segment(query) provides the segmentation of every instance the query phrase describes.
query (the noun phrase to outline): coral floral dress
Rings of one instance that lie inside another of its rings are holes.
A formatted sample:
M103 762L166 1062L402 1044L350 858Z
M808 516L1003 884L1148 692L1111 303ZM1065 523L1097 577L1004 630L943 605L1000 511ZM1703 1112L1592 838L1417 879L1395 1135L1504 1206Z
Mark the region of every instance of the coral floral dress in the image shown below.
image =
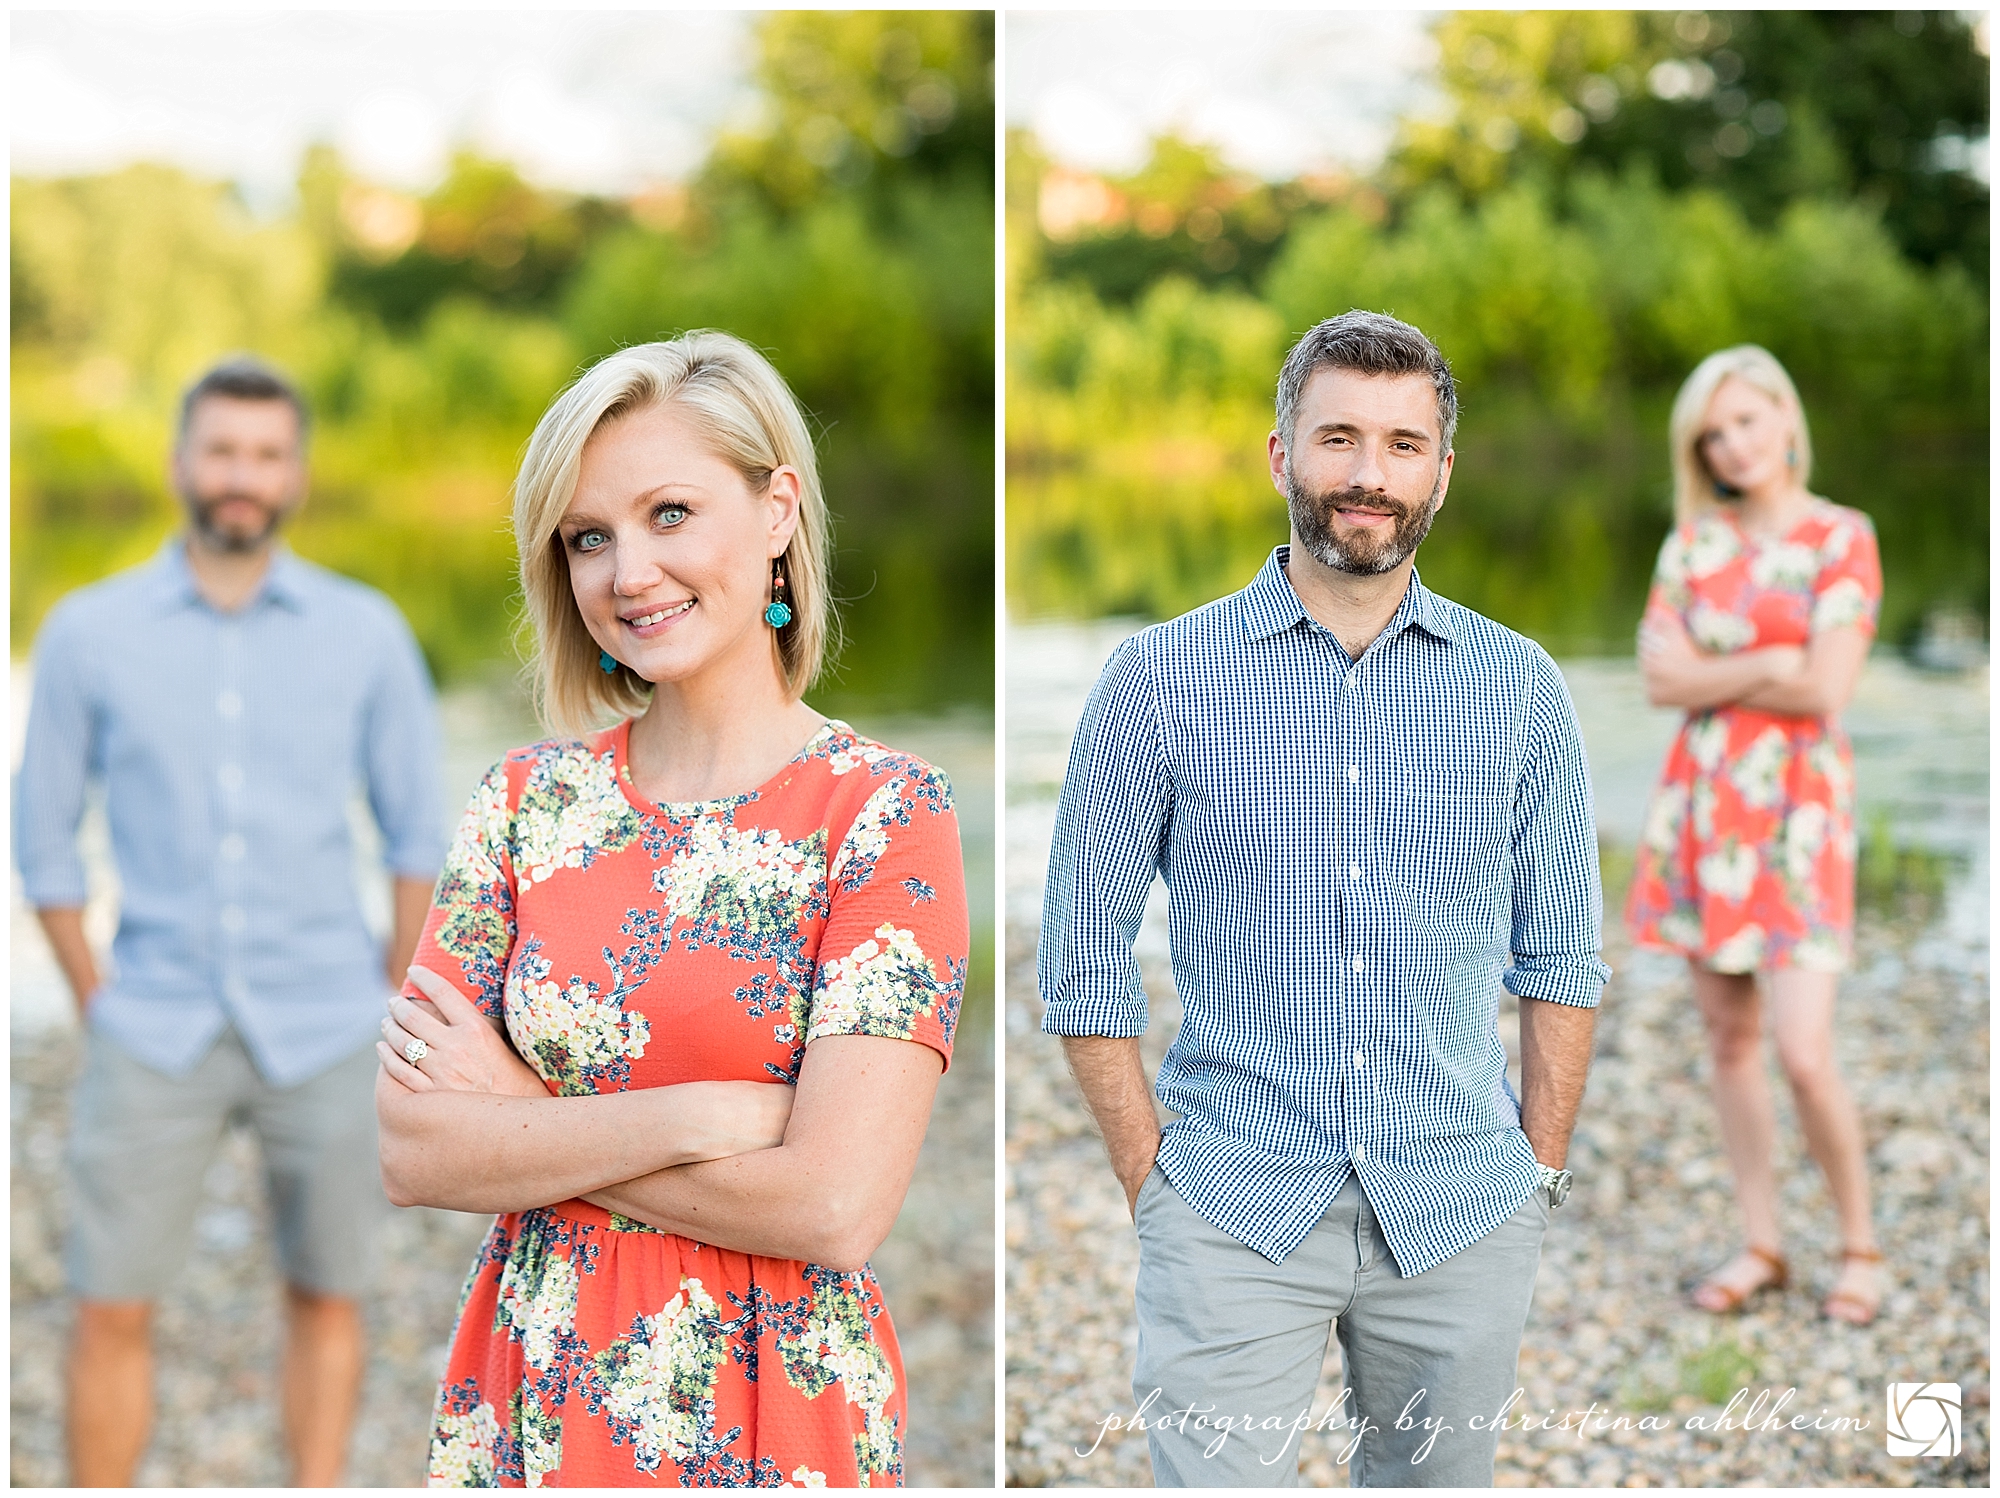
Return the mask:
M628 723L586 740L553 740L507 754L477 789L446 862L417 958L473 996L557 1095L586 1095L699 1080L796 1081L809 1042L836 1033L908 1039L949 1055L965 974L968 933L960 849L947 780L936 770L829 721L776 777L749 795L695 803L651 804L636 795L627 766ZM471 1267L434 1419L428 1474L430 1486L887 1486L901 1484L905 1408L898 1348L875 1276L707 1246L575 1200L499 1216Z
M1838 972L1851 953L1856 851L1852 757L1846 737L1830 718L1786 715L1732 705L1690 714L1673 743L1641 837L1627 915L1636 942L1693 957L1713 971L1738 974L1785 966ZM1863 513L1817 499L1782 538L1748 536L1732 510L1719 506L1670 534L1660 556L1646 615L1678 618L1701 649L1718 654L1778 645L1804 646L1813 635L1842 626L1873 632L1882 587L1873 525Z

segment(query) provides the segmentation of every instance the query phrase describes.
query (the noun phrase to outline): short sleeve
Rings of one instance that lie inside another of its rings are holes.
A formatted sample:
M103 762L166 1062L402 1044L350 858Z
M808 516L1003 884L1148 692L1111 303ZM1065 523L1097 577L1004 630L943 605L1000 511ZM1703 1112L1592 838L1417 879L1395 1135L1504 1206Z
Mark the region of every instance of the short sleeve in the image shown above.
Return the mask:
M492 1019L502 1019L505 975L517 934L509 761L503 759L480 781L461 820L434 890L432 904L413 961L452 982ZM410 998L423 996L407 982L402 992Z
M1879 554L1872 523L1860 512L1843 512L1841 522L1832 528L1820 547L1820 568L1814 582L1810 630L1812 635L1843 627L1856 627L1866 636L1873 636L1879 612L1882 588Z
M1684 529L1678 527L1666 537L1658 557L1644 613L1646 621L1683 621L1690 602L1688 537Z
M915 1041L939 1050L948 1066L966 978L969 930L962 857L949 784L942 772L902 755L871 766L876 786L840 840L828 867L828 917L821 934L809 1005L807 1043L829 1035L854 1034Z

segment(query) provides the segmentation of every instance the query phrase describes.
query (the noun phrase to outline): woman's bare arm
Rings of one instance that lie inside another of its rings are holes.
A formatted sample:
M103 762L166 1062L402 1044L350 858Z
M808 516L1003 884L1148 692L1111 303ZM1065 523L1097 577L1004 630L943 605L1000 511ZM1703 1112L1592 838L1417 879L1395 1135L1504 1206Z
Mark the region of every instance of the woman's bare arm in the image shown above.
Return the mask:
M1677 619L1649 615L1640 631L1639 662L1648 700L1654 706L1697 711L1738 703L1755 694L1785 684L1800 669L1804 654L1797 647L1781 646L1719 654L1707 652L1698 647Z
M671 1166L715 1158L766 1144L782 1130L790 1089L780 1084L699 1082L583 1097L526 1096L446 1090L414 1091L396 1080L386 1063L376 1086L382 1176L389 1199L398 1206L427 1205L471 1212L508 1212L544 1206ZM746 1129L744 1119L756 1110L755 1094L774 1095L763 1110L774 1120L765 1130Z
M1805 649L1803 662L1797 671L1738 700L1741 706L1777 713L1825 717L1841 712L1850 700L1866 660L1870 641L1858 627L1842 626L1813 635Z
M378 1052L383 1062L376 1095L384 1187L396 1205L427 1205L481 1212L519 1211L568 1199L586 1191L672 1166L773 1147L784 1137L793 1091L783 1083L704 1081L597 1096L551 1097L538 1074L516 1055L496 1024L445 980L421 966L410 968L411 979L430 1002L394 999ZM415 1038L427 1047L419 1068L406 1061L403 1049Z
M635 1219L713 1246L847 1270L861 1268L892 1228L915 1168L943 1063L939 1052L918 1042L838 1034L813 1041L806 1052L784 1141L780 1147L665 1169L585 1194L586 1199Z

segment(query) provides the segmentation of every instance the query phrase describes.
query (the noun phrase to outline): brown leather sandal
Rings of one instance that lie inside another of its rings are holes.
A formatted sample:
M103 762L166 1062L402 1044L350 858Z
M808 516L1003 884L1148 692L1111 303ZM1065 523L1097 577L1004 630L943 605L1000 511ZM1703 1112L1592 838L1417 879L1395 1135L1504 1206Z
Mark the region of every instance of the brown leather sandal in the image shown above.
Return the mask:
M1691 1293L1690 1299L1696 1308L1713 1315L1725 1315L1739 1313L1752 1297L1766 1290L1783 1290L1789 1282L1789 1265L1779 1253L1751 1244L1745 1244L1743 1252L1762 1261L1769 1271L1768 1277L1753 1286L1741 1288L1721 1283L1712 1278L1704 1279ZM1706 1302L1699 1298L1704 1291L1713 1293L1714 1300Z
M1879 1284L1872 1300L1850 1292L1837 1290L1831 1293L1822 1304L1821 1312L1824 1317L1858 1327L1865 1327L1871 1324L1879 1312L1882 1298ZM1845 1249L1842 1255L1843 1268L1849 1261L1879 1264L1884 1263L1884 1256L1878 1249L1865 1250ZM1853 1308L1854 1314L1844 1314L1836 1310L1836 1306Z

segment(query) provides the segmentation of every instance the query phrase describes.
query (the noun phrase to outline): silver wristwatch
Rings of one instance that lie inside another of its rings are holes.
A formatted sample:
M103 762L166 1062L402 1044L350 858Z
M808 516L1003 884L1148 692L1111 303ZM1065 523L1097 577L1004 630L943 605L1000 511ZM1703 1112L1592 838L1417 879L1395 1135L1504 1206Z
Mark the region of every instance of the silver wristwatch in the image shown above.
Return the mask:
M1536 1161L1540 1187L1547 1189L1550 1208L1562 1207L1572 1185L1572 1173L1566 1169L1559 1170Z

